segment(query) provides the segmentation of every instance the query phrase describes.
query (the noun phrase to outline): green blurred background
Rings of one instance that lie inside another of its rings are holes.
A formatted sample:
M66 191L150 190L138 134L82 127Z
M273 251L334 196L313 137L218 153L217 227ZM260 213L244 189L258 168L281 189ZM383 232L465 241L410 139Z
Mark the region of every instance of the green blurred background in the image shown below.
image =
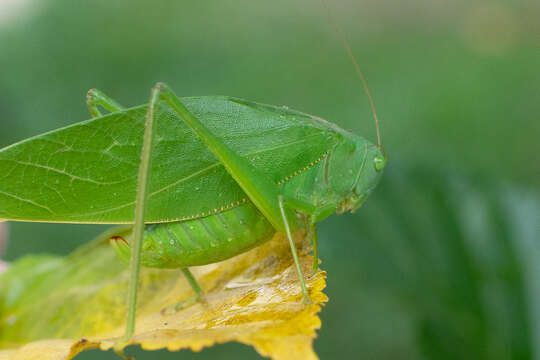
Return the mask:
M381 121L382 139L390 161L381 184L358 214L331 217L320 225L320 255L328 275L329 304L322 311L323 326L314 345L321 358L388 359L540 359L540 159L540 5L539 1L348 0L328 1L337 23L343 28L370 86ZM164 80L181 96L225 94L277 105L284 105L320 116L374 140L375 132L367 98L319 1L298 0L254 1L116 1L0 0L0 147L43 132L89 118L85 103L86 90L95 86L126 106L147 102L153 83ZM97 226L10 223L6 258L9 262L27 253L67 253L104 229ZM199 353L142 352L132 348L138 359L200 359L257 358L253 349L237 344L223 344ZM94 351L79 355L77 359L113 359L113 354Z

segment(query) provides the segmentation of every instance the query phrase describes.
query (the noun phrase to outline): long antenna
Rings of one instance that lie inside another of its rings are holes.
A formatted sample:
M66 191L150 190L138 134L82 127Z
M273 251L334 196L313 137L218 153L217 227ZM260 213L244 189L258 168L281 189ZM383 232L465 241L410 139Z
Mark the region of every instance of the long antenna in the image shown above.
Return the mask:
M370 105L376 127L378 146L381 147L381 140L379 126L379 122L374 103L370 92L368 88L367 83L353 54L350 46L342 29L334 19L332 15L331 11L327 4L325 0L321 0L327 16L336 33L341 41L344 47L351 62L352 62L356 72L363 85L365 91L369 100Z

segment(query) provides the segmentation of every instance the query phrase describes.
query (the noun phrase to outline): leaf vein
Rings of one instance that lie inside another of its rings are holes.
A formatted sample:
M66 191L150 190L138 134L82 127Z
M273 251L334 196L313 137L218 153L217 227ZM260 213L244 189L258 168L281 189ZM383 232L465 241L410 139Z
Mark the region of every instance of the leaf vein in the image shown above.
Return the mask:
M25 202L35 206L46 210L50 213L54 215L54 212L48 207L44 205L42 205L32 200L26 199L23 198L16 195L5 192L0 190L0 194L2 194L6 196L11 197L22 202Z
M39 168L54 172L70 177L72 181L74 180L78 180L93 183L97 185L113 185L125 182L125 180L118 181L112 182L102 182L94 180L90 178L86 178L75 175L63 170L58 169L50 166L27 162L16 160L9 160L21 165Z

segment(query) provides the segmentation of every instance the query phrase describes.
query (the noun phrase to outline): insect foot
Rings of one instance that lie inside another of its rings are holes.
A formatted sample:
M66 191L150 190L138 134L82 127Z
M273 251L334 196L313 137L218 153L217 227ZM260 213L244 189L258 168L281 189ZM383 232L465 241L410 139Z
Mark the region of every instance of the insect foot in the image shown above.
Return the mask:
M200 294L195 294L185 300L164 308L161 312L162 315L170 315L176 313L176 312L189 307L197 303L202 301L202 295Z

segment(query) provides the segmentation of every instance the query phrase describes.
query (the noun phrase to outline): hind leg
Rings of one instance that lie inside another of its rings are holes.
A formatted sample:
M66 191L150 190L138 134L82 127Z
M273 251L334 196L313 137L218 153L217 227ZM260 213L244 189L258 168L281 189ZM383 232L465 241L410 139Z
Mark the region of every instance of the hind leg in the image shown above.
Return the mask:
M141 261L141 251L145 225L144 223L146 203L151 165L151 157L154 133L155 119L155 106L158 100L158 93L154 90L152 90L150 101L146 115L141 156L138 173L138 179L136 191L135 208L133 230L134 238L130 258L129 280L127 298L127 311L126 328L124 336L118 339L114 346L114 351L123 358L126 359L123 351L124 347L128 344L135 331L136 313L136 309ZM96 91L99 96L96 98L104 103L100 103L103 107L107 108L104 104L115 106L113 101L109 102L109 99L102 94ZM98 106L91 102L92 106ZM91 112L92 107L89 105Z

